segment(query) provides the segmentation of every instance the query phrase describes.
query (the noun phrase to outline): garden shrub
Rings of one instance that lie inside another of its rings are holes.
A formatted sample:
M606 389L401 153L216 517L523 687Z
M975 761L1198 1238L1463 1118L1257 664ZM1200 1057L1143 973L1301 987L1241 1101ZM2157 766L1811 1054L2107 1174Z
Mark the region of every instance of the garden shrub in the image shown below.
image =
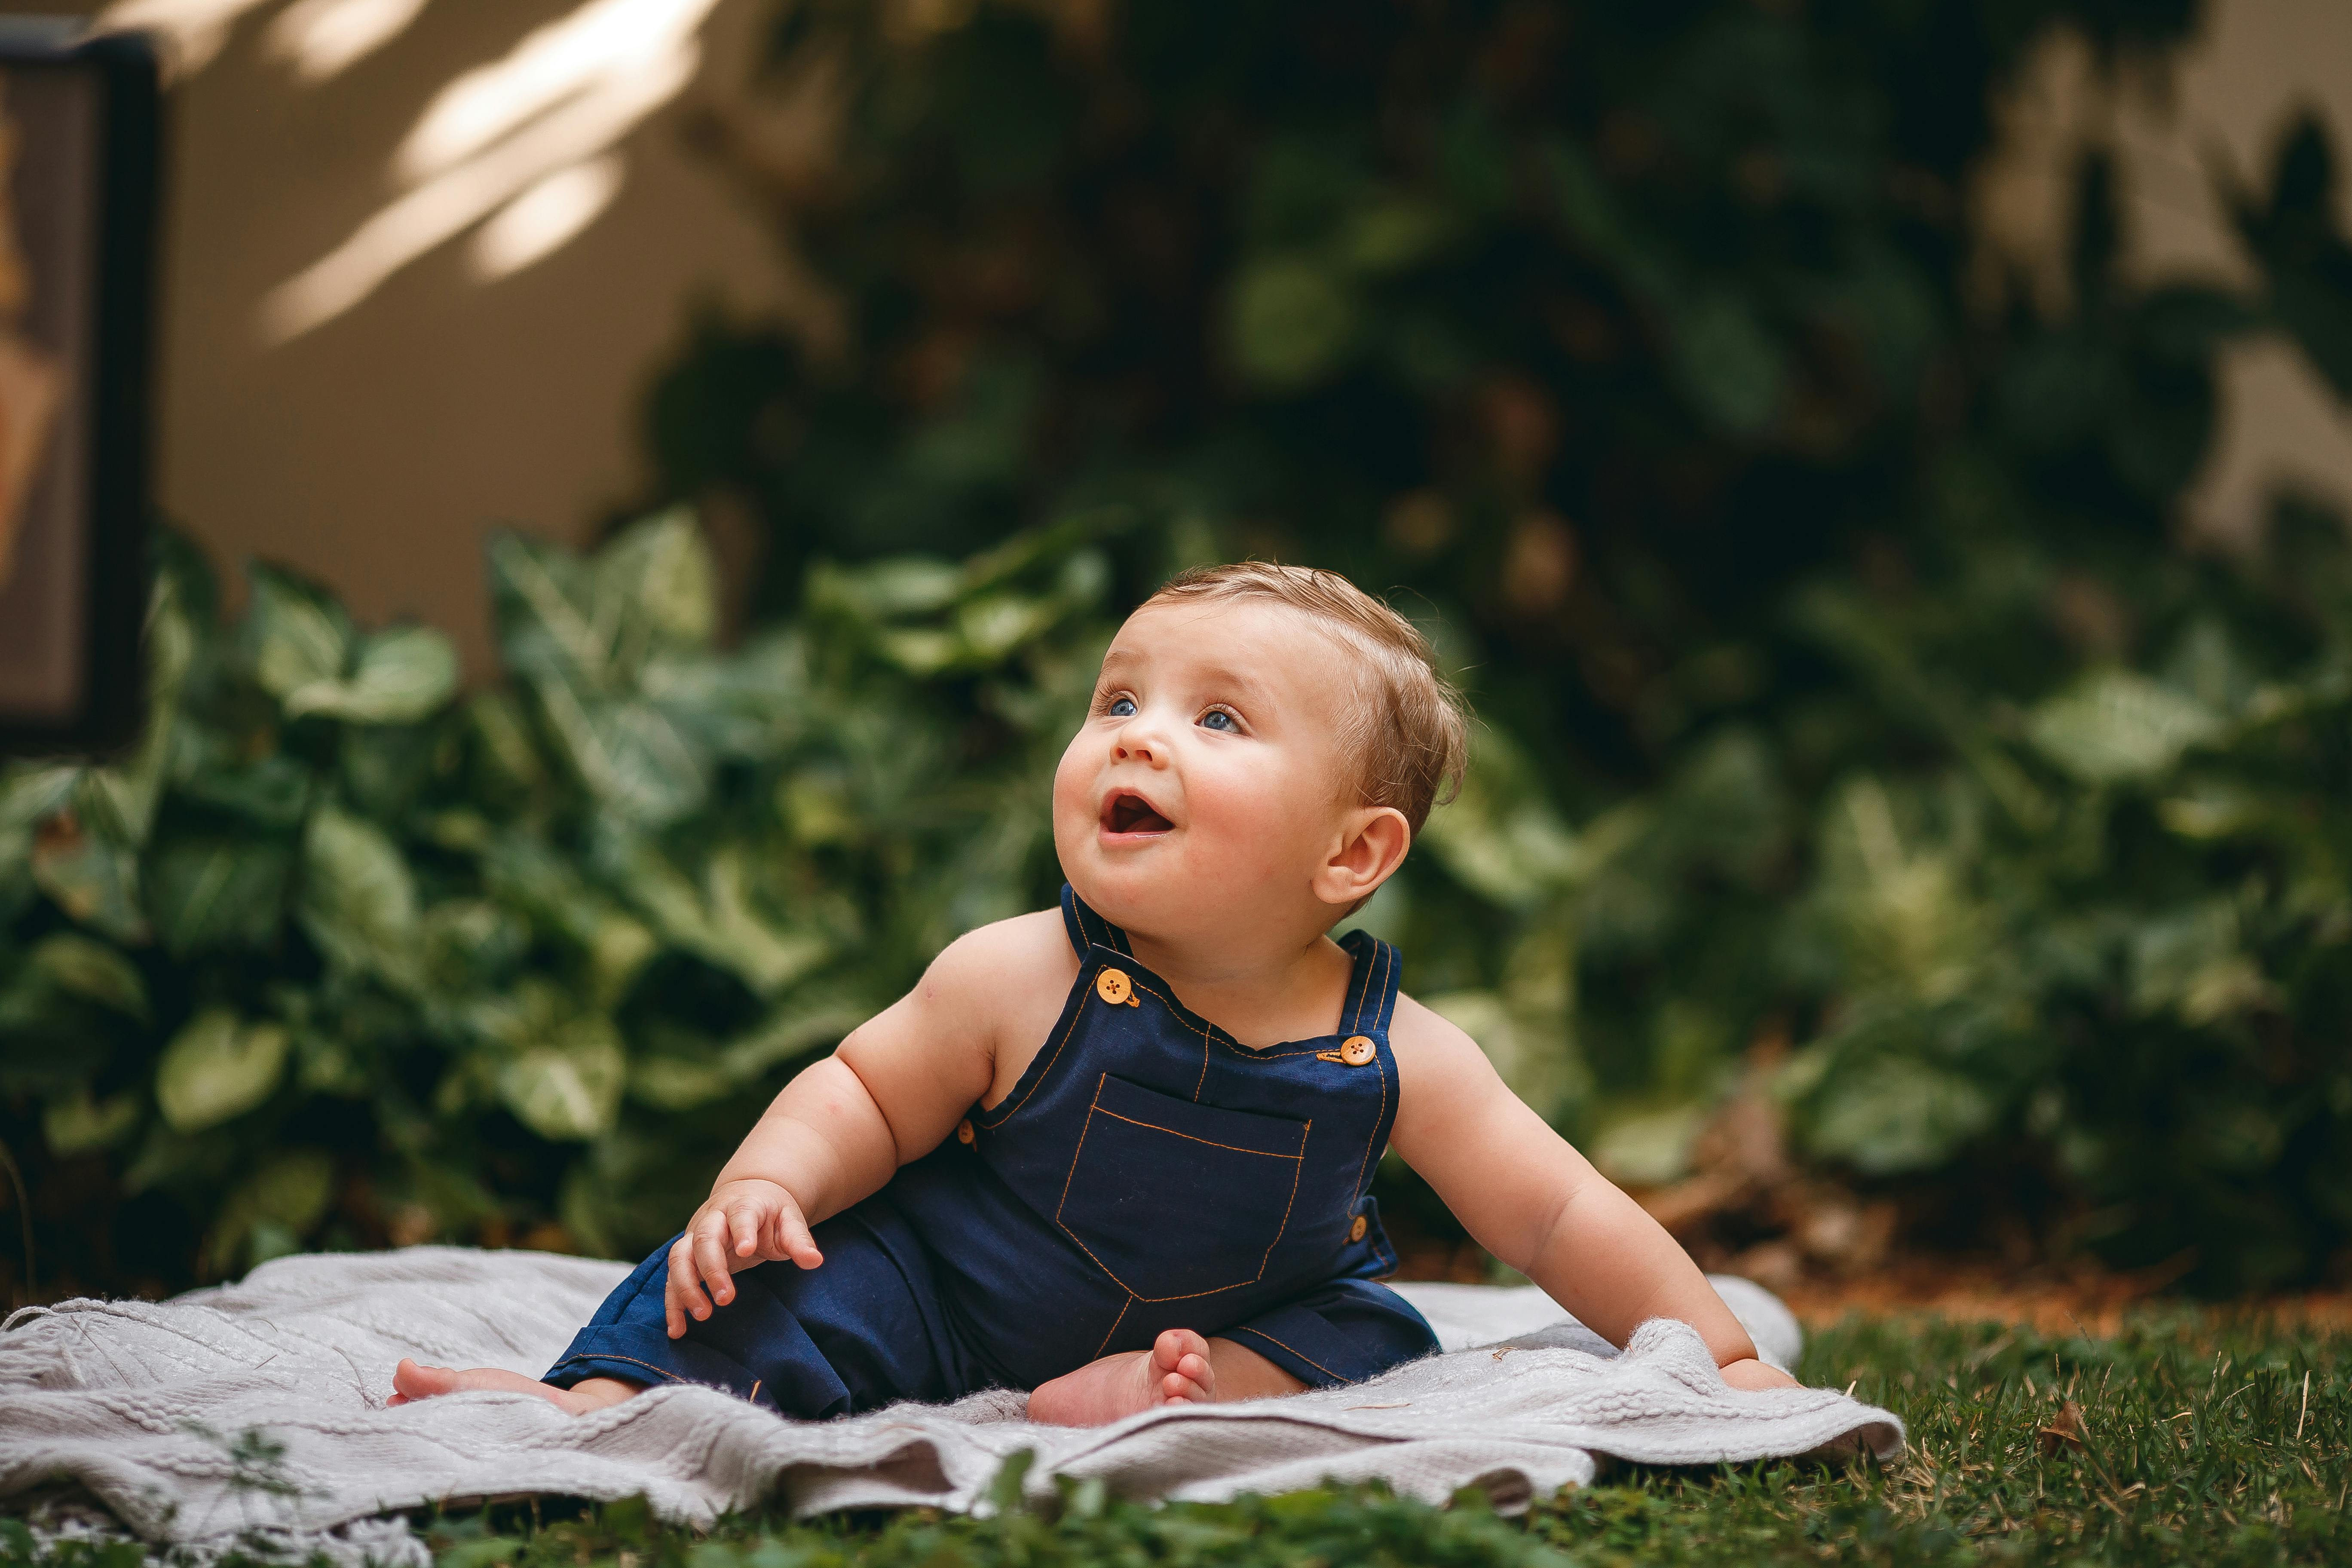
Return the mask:
M771 164L714 114L698 134L781 219L835 307L815 341L705 310L648 410L662 495L764 525L752 636L719 648L708 558L681 516L630 524L587 559L509 537L491 549L504 676L461 696L445 644L421 627L362 632L316 589L264 567L235 626L184 550L164 561L152 633L157 721L135 757L108 767L18 767L0 788L0 1131L31 1187L49 1276L170 1285L289 1247L447 1237L637 1252L677 1223L782 1076L901 989L955 932L1052 896L1045 784L1114 615L1178 564L1254 551L1338 566L1424 620L1482 717L1468 788L1362 920L1403 944L1413 992L1473 1033L1523 1095L1630 1181L1675 1183L1727 1095L1767 1096L1803 1169L1900 1202L1920 1234L1983 1244L2001 1226L2216 1291L2323 1278L2352 1238L2352 834L2344 521L2292 496L2242 550L2185 541L2179 500L2211 443L2216 358L2248 333L2282 334L2352 395L2352 272L2325 136L2294 125L2259 179L2225 170L2252 282L2141 288L2118 268L2113 180L2095 149L2080 171L2065 307L1980 299L1967 183L1989 140L1986 95L2053 25L2111 51L2162 51L2195 20L2183 4L1665 5L876 6L803 0L778 26L779 73L831 72L843 132L823 168ZM1383 1194L1439 1223L1393 1168Z
M0 1073L6 1141L27 1169L48 1274L110 1285L230 1273L295 1247L467 1238L635 1253L679 1223L782 1075L902 992L934 951L964 928L1031 908L1053 888L1043 778L1090 691L1107 574L1085 519L958 565L913 561L820 573L801 617L719 651L710 560L690 519L672 512L627 529L588 559L509 534L488 549L506 679L462 695L446 639L422 626L361 634L327 594L261 566L243 620L221 627L202 560L175 544L160 573L152 619L153 718L136 755L116 765L16 765L0 783Z
M2216 1288L2314 1274L2340 1244L2336 1028L2309 1010L2330 983L2308 904L2327 830L2331 712L2258 722L2237 707L2263 684L2313 692L2335 615L2311 585L2185 538L2181 501L2212 447L2219 357L2256 333L2291 342L2338 396L2352 395L2352 271L2331 148L2315 121L2288 119L2264 167L2212 163L2246 281L2153 284L2120 262L2117 184L2095 126L2053 242L2063 289L2007 276L1971 194L1994 135L1990 103L2055 31L2157 81L2201 18L2191 0L1607 5L1538 0L1416 6L1171 0L898 7L802 1L778 10L773 79L840 110L825 158L768 156L757 121L705 115L699 142L776 223L825 331L702 312L650 408L662 489L765 522L764 604L788 611L812 559L971 549L1074 504L1123 500L1146 520L1110 549L1120 602L1191 559L1256 552L1333 566L1415 608L1469 685L1485 726L1472 802L1433 826L1447 876L1414 871L1378 914L1406 943L1417 994L1443 997L1537 1100L1632 1175L1673 1180L1711 1099L1787 1042L1799 1147L1977 1242L1991 1220ZM2183 837L2172 792L2215 771L2283 769L2316 838ZM2203 974L2191 1003L2158 1001L2173 971ZM2223 687L2184 685L2189 668L2237 669Z
M117 765L16 765L0 781L0 1089L52 1270L101 1282L226 1273L292 1247L455 1237L636 1253L675 1226L782 1078L893 998L957 932L1051 900L1050 776L1108 632L1103 516L1023 537L960 566L914 557L816 572L801 614L722 652L699 531L675 512L632 527L586 559L509 535L490 546L507 679L461 696L446 643L417 626L362 634L315 587L261 567L243 621L219 627L200 560L170 552L152 621L156 708L138 752ZM2258 1286L2307 1278L2352 1232L2352 563L2335 519L2290 519L2262 562L2159 561L2132 588L2156 655L2142 668L2107 659L2018 697L1970 685L1955 639L2031 634L2042 603L2033 559L1988 552L1962 599L1895 605L1826 580L1791 612L1849 685L1821 699L1919 729L1919 760L1846 770L1808 806L1796 787L1806 727L1718 726L1658 789L1574 822L1505 731L1484 731L1468 786L1363 920L1407 943L1419 994L1472 1032L1531 1103L1652 1181L1675 1177L1697 1120L1736 1085L1740 1026L1768 1013L1799 1047L1769 1074L1803 1156L1859 1181L1921 1181L1968 1205L2043 1195L2070 1241ZM1587 983L1647 965L1666 994L1634 1071L1597 1060L1612 1023Z

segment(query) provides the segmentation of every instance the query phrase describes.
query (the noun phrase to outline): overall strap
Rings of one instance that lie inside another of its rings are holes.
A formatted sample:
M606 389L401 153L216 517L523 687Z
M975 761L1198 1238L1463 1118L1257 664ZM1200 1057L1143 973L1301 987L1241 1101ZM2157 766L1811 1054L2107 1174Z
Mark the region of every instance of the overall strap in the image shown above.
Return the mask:
M1091 946L1099 945L1129 956L1133 956L1125 933L1082 902L1066 881L1061 890L1061 907L1069 938L1078 956L1083 960Z
M1354 950L1355 970L1341 1027L1344 1034L1368 1034L1384 1031L1390 1024L1399 989L1399 956L1396 948L1359 930L1350 932L1342 944Z

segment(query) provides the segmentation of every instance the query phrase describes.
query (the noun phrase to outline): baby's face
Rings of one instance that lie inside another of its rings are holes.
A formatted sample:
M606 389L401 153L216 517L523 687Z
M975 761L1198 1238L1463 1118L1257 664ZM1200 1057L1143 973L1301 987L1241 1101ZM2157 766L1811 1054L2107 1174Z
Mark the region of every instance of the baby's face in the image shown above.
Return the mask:
M1356 688L1343 647L1302 613L1258 599L1148 605L1128 620L1107 654L1089 716L1070 742L1055 775L1053 824L1062 868L1081 898L1115 923L1164 938L1247 942L1257 931L1286 933L1316 910L1308 879L1333 851L1353 796L1354 770L1337 739Z

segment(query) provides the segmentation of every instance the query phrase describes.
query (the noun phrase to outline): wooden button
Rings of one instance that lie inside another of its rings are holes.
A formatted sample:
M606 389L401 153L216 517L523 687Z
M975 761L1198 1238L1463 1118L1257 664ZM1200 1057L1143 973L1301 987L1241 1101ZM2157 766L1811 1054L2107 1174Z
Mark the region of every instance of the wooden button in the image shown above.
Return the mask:
M1132 984L1127 973L1116 968L1107 967L1098 973L1096 986L1098 994L1104 1002L1115 1005L1129 1002L1132 995Z
M1349 1232L1349 1238L1351 1243L1361 1242L1367 1235L1369 1226L1367 1217L1360 1213L1355 1217Z
M960 1142L968 1145L974 1143L976 1133L972 1122L968 1119L959 1121L955 1131L955 1135Z
M1342 1043L1339 1052L1339 1059L1350 1067L1360 1067L1370 1064L1375 1058L1377 1052L1373 1042L1370 1037L1359 1035L1350 1037Z

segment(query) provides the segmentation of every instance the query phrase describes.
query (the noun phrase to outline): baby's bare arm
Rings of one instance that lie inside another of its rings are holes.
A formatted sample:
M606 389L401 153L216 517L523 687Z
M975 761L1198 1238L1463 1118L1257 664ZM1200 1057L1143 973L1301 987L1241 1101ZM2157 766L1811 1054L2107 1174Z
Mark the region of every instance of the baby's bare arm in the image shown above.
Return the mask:
M991 1084L1009 972L1017 972L1035 942L1034 915L986 927L961 938L938 955L914 990L847 1036L833 1055L810 1067L784 1088L719 1174L719 1183L764 1179L789 1192L811 1224L842 1211L882 1187L898 1167L935 1149Z
M1619 1346L1647 1319L1664 1317L1688 1322L1699 1332L1721 1367L1755 1362L1754 1343L1690 1258L1670 1235L1505 1086L1475 1041L1408 997L1400 997L1391 1036L1402 1082L1392 1142L1400 1155L1429 1182L1476 1240L1502 1261L1524 1273L1585 1325ZM1790 1381L1768 1368L1741 1366L1737 1381L1757 1387Z
M823 1262L810 1227L881 1189L898 1166L933 1150L990 1085L1008 1019L1007 998L1025 998L1027 973L1066 951L1056 913L1001 922L961 938L938 956L915 990L845 1037L835 1053L799 1074L780 1092L718 1176L712 1191L672 1247L666 1305L671 1336L733 1299L732 1272L789 1258L809 1268Z

